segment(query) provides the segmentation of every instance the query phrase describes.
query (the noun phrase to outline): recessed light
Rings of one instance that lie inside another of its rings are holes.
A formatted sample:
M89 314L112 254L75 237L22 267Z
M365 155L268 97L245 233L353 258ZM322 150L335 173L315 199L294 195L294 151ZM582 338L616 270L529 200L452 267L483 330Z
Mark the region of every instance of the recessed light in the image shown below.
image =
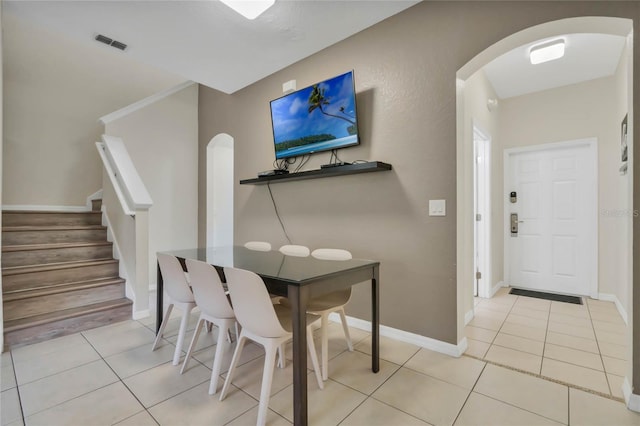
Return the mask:
M530 60L531 64L538 64L558 59L564 56L565 48L565 43L564 39L557 39L539 44L532 47L529 52Z
M275 3L275 0L219 0L223 3L238 13L251 20L255 19L269 8Z

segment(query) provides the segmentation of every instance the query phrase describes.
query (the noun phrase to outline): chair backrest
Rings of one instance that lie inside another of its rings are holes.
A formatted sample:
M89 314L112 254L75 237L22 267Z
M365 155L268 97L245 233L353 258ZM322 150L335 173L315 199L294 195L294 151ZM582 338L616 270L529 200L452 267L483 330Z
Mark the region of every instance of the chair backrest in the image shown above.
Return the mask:
M211 265L205 262L189 259L186 260L187 269L190 275L193 293L197 304L201 311L215 318L226 319L235 317L234 312L225 293L220 277L216 269Z
M173 301L178 302L187 303L194 302L194 297L186 278L182 266L175 256L159 253L157 255L159 265L162 275L164 288Z
M311 254L314 258L328 260L349 260L353 258L351 253L347 250L339 249L321 248L313 251Z
M352 255L349 251L341 249L322 248L316 249L310 254L316 259L342 261L353 259ZM347 304L352 294L352 289L351 287L331 293L331 296L334 302L340 304Z
M288 333L282 326L276 314L268 292L262 278L253 272L234 268L224 268L224 272L227 284L233 305L235 314L237 320L243 328L253 333L263 337L279 337L284 336Z
M260 251L271 251L272 247L270 243L266 242L258 241L249 241L244 244L244 248L245 247L251 250Z
M297 245L284 245L278 250L282 253L289 256L301 257L305 257L309 256L310 252L309 248L305 246Z

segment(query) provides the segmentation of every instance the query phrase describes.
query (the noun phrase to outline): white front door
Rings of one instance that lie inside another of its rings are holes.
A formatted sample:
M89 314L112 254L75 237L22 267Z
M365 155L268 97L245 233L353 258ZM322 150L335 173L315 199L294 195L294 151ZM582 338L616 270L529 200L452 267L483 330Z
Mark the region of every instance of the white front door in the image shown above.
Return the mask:
M528 289L578 295L595 295L597 291L597 163L595 139L590 139L528 148L524 150L507 150L505 157L505 175L507 234L505 248L505 270L509 285ZM510 197L515 191L515 203Z

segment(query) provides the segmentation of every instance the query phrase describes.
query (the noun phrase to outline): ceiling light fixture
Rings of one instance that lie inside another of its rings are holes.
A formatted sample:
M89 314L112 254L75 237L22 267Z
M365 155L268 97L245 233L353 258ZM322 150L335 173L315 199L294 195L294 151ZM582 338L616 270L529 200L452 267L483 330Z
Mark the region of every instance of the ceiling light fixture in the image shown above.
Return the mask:
M276 0L220 0L221 2L246 18L252 20L256 18L264 12L274 4Z
M565 43L564 39L557 39L539 44L532 47L529 52L530 60L531 64L538 64L558 59L564 56L565 48Z

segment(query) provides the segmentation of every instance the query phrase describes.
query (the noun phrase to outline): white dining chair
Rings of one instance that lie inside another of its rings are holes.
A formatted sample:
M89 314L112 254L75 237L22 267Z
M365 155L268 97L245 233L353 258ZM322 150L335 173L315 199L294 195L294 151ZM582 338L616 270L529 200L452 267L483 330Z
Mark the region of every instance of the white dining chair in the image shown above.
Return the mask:
M258 251L271 251L272 247L270 243L269 242L257 241L249 241L244 244L244 247L251 250Z
M310 251L308 247L300 245L282 245L279 250L283 254L288 256L301 257L309 257Z
M292 329L291 310L281 305L273 305L268 292L262 278L253 272L232 268L224 268L224 273L237 320L242 328L226 379L220 395L221 401L226 397L246 340L251 340L263 346L265 350L265 357L257 421L257 425L261 426L265 424L276 357L277 350L292 338ZM312 324L321 319L316 315L306 314L308 351L312 361L319 388L323 390L323 382L321 376L311 328Z
M186 259L186 265L191 277L191 285L196 302L201 312L181 370L181 374L185 371L203 327L207 327L207 323L212 323L218 327L218 333L209 390L212 395L216 393L224 353L223 349L226 344L225 338L233 326L237 325L232 307L223 287L222 282L216 269L208 263L196 260Z
M187 330L189 317L191 312L196 306L194 296L189 286L181 264L175 256L159 253L157 255L158 262L162 275L164 287L169 297L170 301L153 345L151 351L155 350L162 337L174 306L182 312L182 317L181 321L173 359L173 365L178 365L180 360L184 339Z
M327 380L328 376L328 319L330 314L334 312L338 312L340 316L345 338L349 351L353 351L353 347L345 315L344 306L349 302L351 295L351 288L316 297L310 300L307 307L307 312L321 316L321 349L322 371L323 380ZM338 261L351 260L353 255L347 250L322 248L312 251L311 256L318 259Z

